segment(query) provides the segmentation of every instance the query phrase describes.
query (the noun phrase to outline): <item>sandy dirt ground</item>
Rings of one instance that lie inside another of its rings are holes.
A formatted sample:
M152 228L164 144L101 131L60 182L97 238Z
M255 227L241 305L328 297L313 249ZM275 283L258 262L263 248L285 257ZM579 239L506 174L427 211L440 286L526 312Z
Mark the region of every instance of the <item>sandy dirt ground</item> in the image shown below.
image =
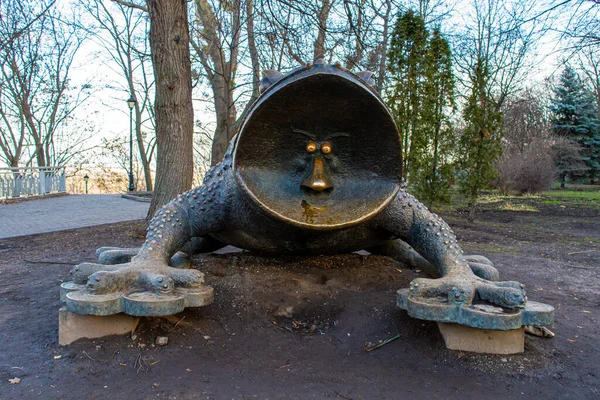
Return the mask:
M77 262L94 261L94 250L101 246L133 246L142 244L139 221L0 240L0 399L331 399L600 399L600 216L597 209L545 206L536 213L512 212L481 212L477 224L466 223L466 215L457 213L443 215L455 231L467 253L487 255L496 265L503 280L519 280L527 286L529 298L556 306L555 339L527 336L525 353L511 356L483 355L446 350L435 323L413 319L394 307L395 291L422 274L386 257L356 254L306 258L274 258L248 253L200 255L193 258L196 266L206 273L207 280L215 289L215 304L166 318L143 318L134 335L93 340L83 339L63 348L57 345L59 284L70 279L69 271ZM399 339L369 353L364 347L399 334ZM155 346L156 336L168 336L168 346Z

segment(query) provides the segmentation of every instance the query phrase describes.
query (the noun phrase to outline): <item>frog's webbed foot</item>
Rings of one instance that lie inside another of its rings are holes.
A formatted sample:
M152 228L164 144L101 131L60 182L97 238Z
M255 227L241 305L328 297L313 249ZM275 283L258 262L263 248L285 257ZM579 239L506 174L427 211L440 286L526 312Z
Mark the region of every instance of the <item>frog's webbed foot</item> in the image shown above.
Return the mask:
M116 265L85 263L78 265L72 271L74 280L61 286L68 309L78 313L101 315L107 315L122 312L132 315L148 316L173 314L181 311L186 307L194 307L210 304L212 300L212 288L205 286L204 274L198 270L173 268L152 260L134 260L132 262Z
M481 329L502 330L517 329L525 325L548 326L553 324L554 309L549 305L528 301L523 285L513 281L495 282L487 281L468 273L466 274L450 274L438 279L419 278L414 280L408 289L402 289L398 291L397 306L408 311L409 315L416 318L435 321L456 323Z
M409 290L410 292L409 297L413 297L431 298L436 297L445 300L450 304L470 306L474 301L478 302L482 301L493 305L511 309L524 307L527 299L525 290L523 285L517 282L511 281L495 282L489 281L470 275L461 275L450 275L437 279L418 278L411 282Z

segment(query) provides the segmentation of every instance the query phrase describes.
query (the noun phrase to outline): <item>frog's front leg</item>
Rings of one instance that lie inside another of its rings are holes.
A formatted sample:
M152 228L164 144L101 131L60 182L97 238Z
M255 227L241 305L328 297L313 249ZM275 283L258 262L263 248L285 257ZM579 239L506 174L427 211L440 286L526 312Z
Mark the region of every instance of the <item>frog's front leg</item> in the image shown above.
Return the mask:
M200 305L194 295L203 296L204 276L199 270L175 268L168 266L172 256L188 243L192 237L202 236L220 229L226 212L226 196L219 180L180 195L157 212L150 224L145 242L138 254L127 263L115 265L107 265L88 263L80 264L73 269L74 285L85 285L85 289L73 294L67 294L67 307L74 312L94 314L103 313L103 310L98 311L92 303L97 304L107 298L110 304L106 309L115 310L115 298L122 296L124 304L134 296L136 302L156 303L157 307L143 305L121 311L138 315L163 315L181 311L186 306ZM160 303L168 303L175 298L184 298L177 306L161 307Z
M433 266L442 277L438 279L417 278L410 285L410 297L441 298L452 304L470 305L475 299L484 300L492 304L508 308L521 308L525 306L526 297L523 285L513 281L495 282L480 278L473 273L450 227L439 217L431 212L413 197L402 190L380 218L380 224L393 235L406 242Z

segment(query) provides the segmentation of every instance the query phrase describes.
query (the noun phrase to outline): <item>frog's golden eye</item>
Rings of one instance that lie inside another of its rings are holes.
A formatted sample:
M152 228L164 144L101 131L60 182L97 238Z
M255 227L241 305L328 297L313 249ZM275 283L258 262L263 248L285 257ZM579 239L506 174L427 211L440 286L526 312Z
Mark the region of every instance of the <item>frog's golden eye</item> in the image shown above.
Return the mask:
M308 143L306 147L306 151L309 153L314 153L317 149L317 144L311 141L311 142Z
M323 143L321 147L321 151L323 154L327 154L331 153L332 149L332 148L330 143L326 142L327 143Z

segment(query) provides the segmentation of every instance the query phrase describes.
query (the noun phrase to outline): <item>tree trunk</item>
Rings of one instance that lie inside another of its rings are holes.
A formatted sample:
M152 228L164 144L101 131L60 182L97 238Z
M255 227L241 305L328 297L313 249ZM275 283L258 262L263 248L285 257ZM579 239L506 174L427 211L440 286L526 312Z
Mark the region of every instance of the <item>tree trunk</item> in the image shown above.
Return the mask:
M143 140L142 123L142 111L138 103L136 102L134 112L135 110L135 131L137 144L140 157L143 169L146 191L153 191L153 186L152 173L146 147Z
M327 23L331 9L335 0L322 0L320 9L317 15L318 29L318 34L316 39L313 45L313 56L314 62L320 58L324 58L326 52L325 48L325 44L327 29Z
M391 0L385 0L386 8L386 12L383 21L383 30L381 40L381 47L379 63L379 68L377 81L376 85L377 91L381 93L384 87L386 70L387 52L388 41L389 33L389 23L391 11Z
M191 188L193 176L193 119L190 53L189 48L189 30L187 12L187 2L183 0L147 0L150 23L150 41L156 86L155 105L157 149L157 164L154 194L148 215L147 220L152 218L156 210L179 194Z
M233 98L233 90L225 79L221 76L215 74L215 76L211 84L213 92L213 96L215 103L215 113L217 117L215 132L212 145L211 158L211 167L221 162L225 154L229 142L234 134L232 127L235 122L237 114Z
M476 211L476 207L477 203L478 202L474 201L470 203L469 204L469 211L468 222L472 223L475 221Z

